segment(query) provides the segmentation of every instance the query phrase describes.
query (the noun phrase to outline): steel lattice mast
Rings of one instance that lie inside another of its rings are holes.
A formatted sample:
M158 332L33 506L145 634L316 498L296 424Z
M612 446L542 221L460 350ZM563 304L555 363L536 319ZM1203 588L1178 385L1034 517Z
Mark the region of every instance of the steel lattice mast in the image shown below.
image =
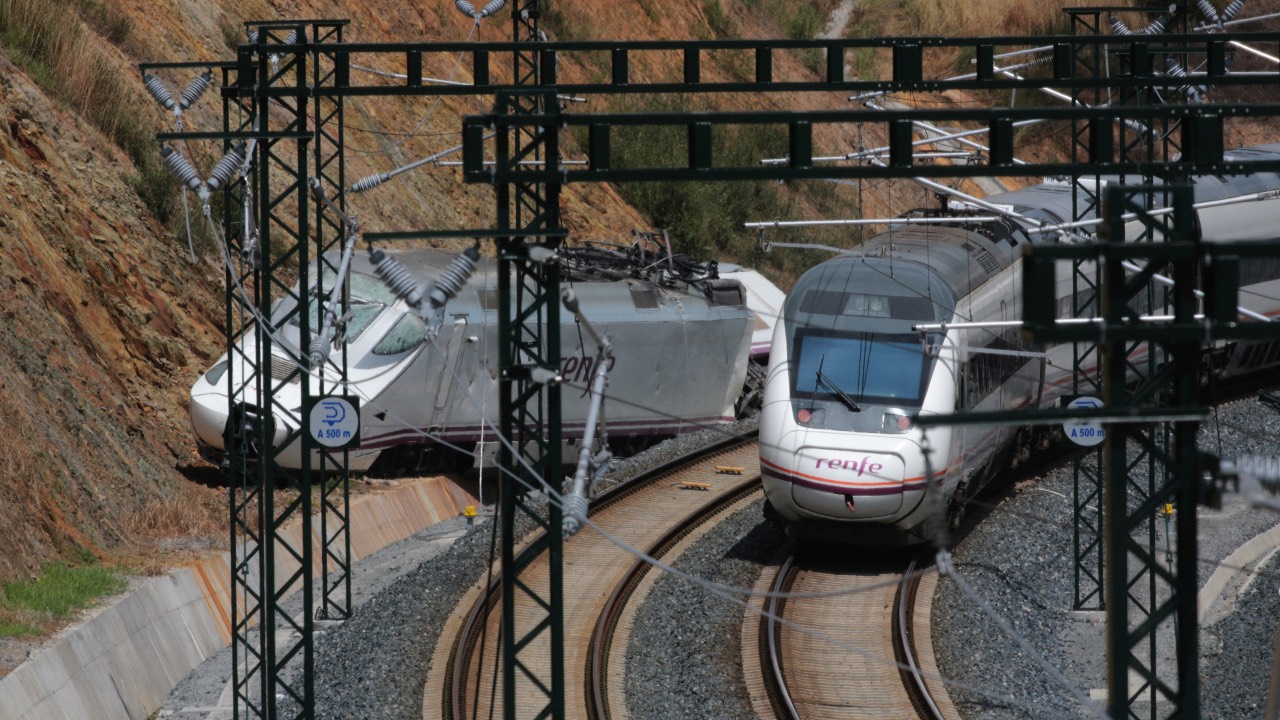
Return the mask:
M564 183L639 180L679 181L1069 174L1083 176L1098 170L1144 175L1222 173L1280 169L1223 159L1222 122L1233 114L1274 115L1275 108L1238 106L1075 108L1024 110L873 112L854 111L698 114L576 115L561 112L553 92L593 93L819 91L935 91L970 88L1036 89L1048 80L996 79L992 63L994 39L918 38L824 41L719 41L663 43L538 43L536 1L512 8L517 43L476 44L418 43L350 46L341 41L341 22L256 23L258 41L240 48L233 79L224 82L224 143L251 139L259 144L245 191L230 191L226 227L233 227L236 202L249 206L260 237L260 265L228 271L228 349L259 382L254 396L234 398L228 448L245 462L232 470L234 542L247 550L234 558L233 572L243 611L236 616L237 704L263 717L276 717L276 691L289 695L312 716L309 680L294 686L282 672L292 658L310 668L313 598L306 593L307 618L288 618L279 612L280 584L310 587L311 550L282 541L283 521L293 515L310 524L309 466L278 508L272 496L283 480L269 459L280 451L269 426L277 389L292 377L312 396L331 388L294 368L269 381L276 320L264 323L274 300L293 292L282 280L294 269L307 289L311 262L330 249L341 228L307 197L308 171L342 188L342 98L358 96L496 95L495 112L463 121L465 180L492 184L498 201L498 227L365 235L373 243L407 237L497 238L501 287L503 432L515 444L503 451L504 631L506 712L556 716L564 710L558 570L547 588L526 588L516 576L528 556L514 554L518 517L546 527L554 564L562 559L559 508L529 489L560 490L558 389L543 383L559 368L558 268L545 261L564 238L557 196ZM1035 117L1074 119L1100 129L1117 117L1164 128L1177 120L1192 130L1179 158L1117 156L1113 145L1097 141L1072 162L1013 165L1010 160L1012 122ZM936 166L913 156L911 125L920 118L943 122L986 122L1000 140L988 166ZM613 168L610 161L610 128L644 123L688 127L688 166L679 168ZM828 123L879 124L890 139L890 161L885 167L818 166L811 158L815 128ZM710 142L715 127L764 123L786 128L792 153L786 164L768 168L716 166ZM1074 77L1072 58L1104 38L1063 38L1053 47L1053 82L1067 88L1170 86L1177 81L1141 72L1117 79ZM969 47L978 61L977 80L925 81L920 70L923 49L948 46ZM428 85L421 80L422 55L428 52L470 52L475 86ZM403 85L352 85L352 55L358 52L395 56L408 68ZM844 54L860 47L893 49L895 77L884 82L845 79ZM559 84L553 70L559 56L608 50L608 82ZM714 49L751 53L756 76L746 80L706 83L699 69L702 55ZM826 76L817 80L775 80L773 52L812 49L826 54ZM631 75L630 56L675 50L684 54L682 80L649 82ZM557 133L576 126L589 140L587 168L558 166ZM1202 41L1212 83L1244 83L1224 72L1221 60L1228 34ZM493 52L514 52L513 83L491 82L488 59ZM309 292L296 297L303 339L311 339ZM326 591L325 612L343 613L343 579ZM1161 52L1149 37L1123 40L1133 56ZM496 128L495 166L484 168L484 135ZM237 258L252 228L228 234L228 254ZM516 598L531 598L539 614L526 616ZM277 644L274 630L287 628L299 635ZM546 647L546 666L534 654L520 655L539 645ZM346 518L334 515L334 533L346 532ZM1042 38L1011 38L1000 42L1038 44ZM1042 421L1051 415L1022 413L1021 421ZM312 454L303 420L304 458ZM1179 573L1174 594L1186 601ZM250 355L236 343L253 338ZM197 139L199 134L169 134L173 139ZM337 543L325 557L343 557ZM315 126L308 125L307 103L311 103ZM1178 553L1194 559L1194 544Z

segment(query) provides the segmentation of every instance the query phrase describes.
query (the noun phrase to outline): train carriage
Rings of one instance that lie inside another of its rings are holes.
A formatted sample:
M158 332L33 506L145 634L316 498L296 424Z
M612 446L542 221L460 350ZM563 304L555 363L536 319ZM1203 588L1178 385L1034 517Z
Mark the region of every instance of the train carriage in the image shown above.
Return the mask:
M964 501L988 483L1023 436L1012 426L960 425L923 432L911 423L911 416L1043 407L1059 403L1071 387L1073 360L1071 346L1031 347L1021 341L1021 253L1026 244L1058 241L1056 236L1036 231L1043 224L1058 225L1071 219L1071 186L1049 182L986 198L986 209L955 207L911 213L917 217L933 217L936 224L901 224L810 270L792 287L774 334L761 417L760 460L767 501L765 513L799 538L865 543L913 543L929 538L934 519L959 516ZM1195 178L1196 204L1263 194L1263 199L1199 209L1201 235L1207 242L1280 241L1280 181L1274 172L1248 176ZM1218 344L1208 350L1207 371L1228 377L1280 365L1280 343ZM1242 270L1240 303L1262 319L1280 314L1280 263L1262 262ZM1057 277L1058 318L1074 317L1071 273L1063 266ZM1233 151L1240 156L1280 157L1280 143ZM947 327L921 334L913 325L975 323L982 327Z
M753 271L734 267L721 279L712 265L693 277L665 272L594 272L587 264L566 262L565 287L572 287L592 325L612 338L605 420L609 439L623 448L733 420L747 379L753 339L771 332L774 314L755 299L781 297L777 288ZM495 441L498 412L498 282L495 268L478 270L444 308L438 334L430 342L424 321L377 276L372 261L358 254L353 258L349 282L350 310L344 330L350 391L361 399L361 439L348 460L351 470L389 472L459 468L456 459L471 457L443 450L448 444L466 449L480 440ZM225 355L193 384L190 415L202 454L221 463L229 408L230 378L237 382L235 396L250 399L257 395L248 361L255 351L249 338L230 361ZM581 437L587 412L589 383L596 361L596 347L569 312L560 312L563 437ZM297 351L301 334L297 317L277 336L266 373L278 383L277 404L283 408L302 408L301 385L295 372L306 355ZM277 461L285 468L300 468L299 414L276 412L274 442L284 450ZM388 252L417 278L439 275L450 257L432 249ZM285 318L294 308L293 300L281 300L273 310L273 318ZM342 348L336 345L329 363L342 363ZM310 320L319 328L319 315Z

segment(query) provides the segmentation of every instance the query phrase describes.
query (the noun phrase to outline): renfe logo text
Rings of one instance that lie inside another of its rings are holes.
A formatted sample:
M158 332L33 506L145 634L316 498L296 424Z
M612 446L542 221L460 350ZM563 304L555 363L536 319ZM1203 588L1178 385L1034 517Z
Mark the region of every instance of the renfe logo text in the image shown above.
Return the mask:
M822 468L825 464L827 468L835 469L854 470L859 477L866 472L872 474L878 473L884 466L880 463L869 463L869 457L863 457L860 462L857 460L846 460L835 458L817 459L815 468Z

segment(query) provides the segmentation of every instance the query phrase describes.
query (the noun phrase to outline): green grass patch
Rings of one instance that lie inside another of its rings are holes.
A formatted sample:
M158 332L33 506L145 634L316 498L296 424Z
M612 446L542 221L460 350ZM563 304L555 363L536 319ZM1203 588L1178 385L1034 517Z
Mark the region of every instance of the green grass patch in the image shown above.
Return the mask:
M42 575L33 581L8 583L4 584L5 604L12 608L48 613L58 617L66 617L74 611L90 606L99 598L121 592L127 587L127 582L111 569L98 565L84 565L71 567L56 561L46 566Z
M783 191L777 182L666 182L627 182L618 187L624 198L646 215L655 227L669 230L675 250L700 259L714 258L734 261L764 271L773 276L795 278L813 259L804 253L782 252L765 254L759 251L757 234L743 229L742 222L789 217L796 197ZM687 135L684 127L639 126L619 129L611 138L611 159L615 168L678 168L687 165ZM718 129L712 134L713 166L754 166L763 158L784 156L787 152L786 128L770 126L737 126ZM831 214L849 211L841 207L832 185L825 183L805 183L795 188ZM680 100L657 98L629 102L623 111L665 112L687 110ZM776 231L770 233L770 240L812 240L813 235Z
M0 637L13 637L36 636L44 634L40 629L29 625L20 623L0 622Z

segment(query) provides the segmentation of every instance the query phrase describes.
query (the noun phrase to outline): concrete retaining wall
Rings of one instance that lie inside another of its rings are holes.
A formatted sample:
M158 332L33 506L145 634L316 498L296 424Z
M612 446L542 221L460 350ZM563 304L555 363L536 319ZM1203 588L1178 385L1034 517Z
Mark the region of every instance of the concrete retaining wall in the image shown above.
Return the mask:
M0 720L87 719L144 719L160 707L175 685L207 658L231 644L229 553L222 553L154 579L64 635L58 642L0 679ZM442 520L458 516L466 505L476 502L465 490L443 478L428 478L353 499L350 511L352 563ZM311 540L319 574L319 527L315 521ZM293 527L289 542L301 542L300 527ZM277 575L288 567L280 562Z

